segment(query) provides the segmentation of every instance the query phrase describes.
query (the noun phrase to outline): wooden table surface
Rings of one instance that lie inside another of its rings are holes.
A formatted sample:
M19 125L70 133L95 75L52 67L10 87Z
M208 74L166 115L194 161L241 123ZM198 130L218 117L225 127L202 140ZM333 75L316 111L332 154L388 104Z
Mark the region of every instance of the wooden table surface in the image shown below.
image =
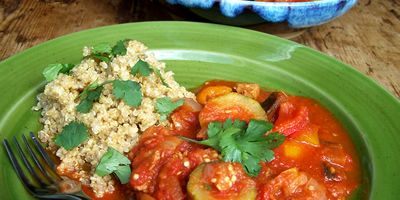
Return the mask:
M339 18L325 24L307 29L302 35L292 39L294 41L322 52L346 63L372 78L400 100L400 0L359 0L351 10ZM58 1L46 0L0 0L0 61L31 47L57 37L71 33L92 28L115 24L143 21L150 21L173 20L173 18L150 0L62 0Z

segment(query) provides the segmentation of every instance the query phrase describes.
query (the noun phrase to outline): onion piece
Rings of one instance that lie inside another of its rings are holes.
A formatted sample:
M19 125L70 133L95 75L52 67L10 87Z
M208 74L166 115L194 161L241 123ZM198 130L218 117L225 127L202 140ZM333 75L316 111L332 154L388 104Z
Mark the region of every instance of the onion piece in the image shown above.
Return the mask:
M187 110L191 112L200 112L202 110L203 106L194 100L192 99L185 99L184 104L181 106L186 110Z

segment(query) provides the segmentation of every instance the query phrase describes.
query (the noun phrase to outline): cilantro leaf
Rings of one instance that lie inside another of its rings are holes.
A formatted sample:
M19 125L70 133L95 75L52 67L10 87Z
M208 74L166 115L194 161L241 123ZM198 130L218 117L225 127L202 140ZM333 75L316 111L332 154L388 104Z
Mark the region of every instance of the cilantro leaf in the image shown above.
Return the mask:
M127 50L123 42L126 41L127 41L127 39L123 41L117 41L116 45L112 47L107 43L100 43L94 46L93 47L91 52L93 53L82 58L84 59L94 57L99 59L107 63L107 75L109 75L109 70L110 72L109 66L110 68L109 63L114 59L116 55L120 54L121 55L126 55Z
M131 164L130 160L122 154L110 146L102 157L94 172L95 173L100 176L110 175L108 174L114 173L121 182L123 184L129 183L129 179L131 174L131 170L129 164Z
M101 86L97 87L97 88L93 90L89 90L87 95L87 99L92 100L98 100L100 98L103 87L104 86Z
M281 134L278 132L273 132L269 134L262 139L266 141L267 142L268 142L269 147L272 149L274 149L280 146L285 139L285 135Z
M208 136L208 140L198 141L179 136L181 138L193 142L213 147L215 149L220 152L224 161L240 162L243 166L244 171L252 177L257 177L261 170L261 166L259 163L262 161L270 161L274 159L274 152L271 150L276 148L284 142L285 136L277 132L271 133L266 136L264 136L266 132L270 131L273 127L272 123L266 121L251 119L247 127L245 122L238 120L232 121L232 119L227 119L222 125L218 121L209 123L207 132Z
M237 143L236 139L233 135L242 131L241 129L233 128L229 128L222 132L224 132L224 133L221 138L219 143L218 144L221 148L221 153L224 161L242 162L242 152L238 144Z
M164 86L169 87L169 86L166 82L165 84L165 80L161 75L161 74L160 70L152 66L149 67L152 69L153 69L161 80Z
M87 98L89 90L93 88L95 88L99 86L98 82L96 81L86 87L84 91L80 94L77 96L80 97L82 99L83 99Z
M72 74L72 71L71 71L76 65L68 63L62 63L64 64L60 64L62 65L62 70L61 68L60 73L63 73L68 75Z
M108 54L112 53L112 49L110 45L107 43L100 43L98 44L94 46L93 45L92 53L95 54Z
M231 127L242 129L244 129L244 127L248 124L244 121L240 121L240 119L235 119L233 122L231 118L228 118L224 123L223 128L226 129L230 128Z
M129 182L131 173L131 169L129 165L120 165L118 166L117 166L115 171L113 173L115 174L122 184L130 183Z
M160 120L165 120L170 113L171 113L177 108L183 105L184 101L184 99L180 99L174 102L173 103L170 97L166 97L162 98L159 98L156 100L157 102L154 107L158 111L156 112L161 114Z
M55 79L59 73L62 68L61 64L49 64L43 71L42 73L44 77L45 77L48 82L49 82Z
M241 163L242 163L244 171L252 177L257 177L260 172L261 172L261 168L260 161L264 161L260 158L258 158L247 153L244 153L243 157L245 157ZM273 155L273 151L271 150L270 150L266 152L271 152L272 156Z
M79 112L84 113L88 113L93 106L94 101L99 99L103 88L103 85L109 82L106 82L100 85L95 81L85 89L82 93L78 95L82 100L79 105L76 106L76 111ZM91 89L94 88L96 89Z
M141 105L142 99L141 87L139 83L132 81L129 80L125 81L119 80L115 80L113 84L114 87L113 92L114 96L118 99L124 98L122 99L130 106L138 107Z
M150 65L147 62L140 60L131 68L131 71L132 75L136 76L138 73L142 76L148 76L154 71L160 79L162 82L166 87L170 87L169 86L164 80L165 80L161 75L161 71L158 69Z
M86 56L83 58L94 57L98 58L108 63L110 61L116 56L114 55L126 55L127 51L127 50L123 42L127 40L119 40L121 41L117 41L115 46L111 47L111 45L107 43L100 43L94 46L93 47L92 52L93 54Z
M138 73L142 76L149 76L152 71L149 66L148 63L143 61L139 59L137 63L131 68L131 71L132 75L136 76Z
M80 123L76 121L72 121L72 122L65 126L64 125L63 132L60 134L56 135L56 137L54 141L56 145L64 147L67 150L69 150L80 145L82 142L86 141L89 134L87 126L85 126L82 122Z
M123 56L126 55L127 51L127 49L124 44L123 41L119 40L121 41L117 41L116 45L113 47L111 52L113 53L111 54L117 55L119 54Z
M216 122L210 123L208 125L207 133L209 138L212 138L218 134L222 129L222 124L218 121L214 121Z
M93 100L85 99L81 101L76 107L76 111L79 112L83 113L87 113L93 108L93 104L94 104Z
M219 152L223 151L219 144L220 143L220 139L223 135L224 133L222 130L222 124L219 122L217 121L213 123L209 123L207 132L208 136L209 136L207 140L199 141L194 140L186 138L179 136L177 137L180 137L186 140L196 143L212 147L213 148Z
M58 74L63 73L68 75L72 73L71 70L72 69L76 66L75 65L66 63L62 64L63 63L59 63L55 64L50 64L44 69L42 73L43 75L46 79L49 82L55 79L58 75Z
M85 88L85 89L82 93L78 95L82 100L76 107L76 112L87 113L90 111L93 106L94 101L96 101L100 98L104 85L112 82L114 87L113 92L114 96L118 99L124 98L122 99L128 104L126 105L138 107L141 105L142 98L141 87L139 83L129 80L125 81L119 80L112 80L101 83L103 84L98 84L97 81L94 82Z

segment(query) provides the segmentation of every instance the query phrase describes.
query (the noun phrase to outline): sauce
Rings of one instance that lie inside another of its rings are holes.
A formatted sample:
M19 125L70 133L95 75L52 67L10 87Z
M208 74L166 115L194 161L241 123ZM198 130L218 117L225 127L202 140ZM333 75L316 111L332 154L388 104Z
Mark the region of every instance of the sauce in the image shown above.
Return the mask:
M275 159L264 167L268 168L269 176L274 177L286 170L296 167L301 171L311 175L315 180L323 184L327 190L326 194L329 199L335 199L341 196L348 196L361 182L361 169L360 160L355 146L347 132L340 122L333 114L314 100L302 97L290 96L288 101L296 107L305 106L309 111L309 119L311 123L317 126L318 135L320 143L318 146L307 144L303 141L296 141L297 134L294 134L286 138L285 142L281 146L274 150L275 154ZM334 169L335 174L330 178L325 175ZM265 182L265 180L259 182L260 184Z
M230 177L232 183L228 186L215 183L223 183L224 179L220 175L225 173L227 164L221 161L221 155L215 150L209 147L192 143L177 137L179 135L194 139L205 139L205 125L201 123L204 112L209 112L207 119L211 118L221 120L220 115L211 111L192 109L187 104L175 110L171 117L173 124L172 129L160 126L148 128L141 136L138 144L131 152L128 157L132 163L132 172L130 183L125 186L118 186L114 196L105 197L102 199L125 199L118 195L125 190L134 190L138 199L189 199L194 197L187 187L192 172L199 166L213 170L203 170L199 172L198 188L204 186L204 191L215 199L222 198L240 199L241 196L249 197L239 188L243 188L250 183L254 183L254 190L248 187L245 191L256 191L256 194L249 196L258 200L267 199L307 198L330 199L344 199L361 184L361 165L355 145L339 120L328 110L313 99L296 96L288 96L286 100L282 102L274 115L270 120L274 125L273 131L278 131L286 135L285 142L274 150L275 159L270 162L261 162L261 173L256 177L250 177L242 173L234 178ZM214 80L194 89L194 93L199 93L206 88L212 86L219 86L230 87L234 92L237 82ZM261 103L269 97L271 93L265 90L260 90L255 100ZM242 114L229 115L225 116L245 120L251 115L247 111ZM219 95L224 95L224 87L222 91L216 88L218 95L208 98L206 94L202 101L206 104ZM246 184L235 182L239 178L248 182ZM241 166L241 163L233 163L235 167ZM243 108L235 107L235 112ZM88 188L83 189L89 193Z

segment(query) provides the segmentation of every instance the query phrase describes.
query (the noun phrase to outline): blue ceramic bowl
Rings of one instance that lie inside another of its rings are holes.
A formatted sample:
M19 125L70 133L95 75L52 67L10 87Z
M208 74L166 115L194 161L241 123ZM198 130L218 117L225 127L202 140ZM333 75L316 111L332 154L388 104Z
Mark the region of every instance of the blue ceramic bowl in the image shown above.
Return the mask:
M174 14L181 13L179 14L185 13L187 16L188 10L198 17L205 19L212 22L229 25L244 26L266 23L284 23L293 28L305 28L320 25L336 18L342 15L355 5L358 0L326 0L303 2L283 3L285 2L261 2L245 0L155 0L169 5L169 11L173 10ZM187 11L181 11L184 7Z

